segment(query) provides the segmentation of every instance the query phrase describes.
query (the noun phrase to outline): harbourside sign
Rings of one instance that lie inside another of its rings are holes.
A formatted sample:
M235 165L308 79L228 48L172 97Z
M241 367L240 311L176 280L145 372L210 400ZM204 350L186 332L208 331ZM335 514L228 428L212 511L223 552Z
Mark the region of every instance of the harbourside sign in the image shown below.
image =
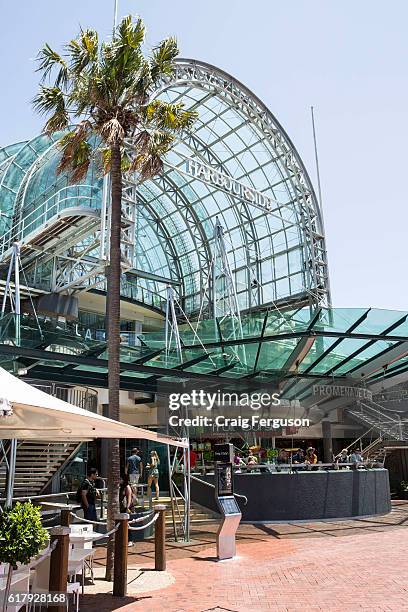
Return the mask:
M358 399L363 399L372 400L372 392L367 389L363 387L358 387L338 385L313 385L313 394L323 397L348 397Z
M194 159L188 158L186 161L186 173L204 182L219 188L232 195L243 200L248 203L268 212L280 205L275 200L256 190L247 186L242 183L223 173Z

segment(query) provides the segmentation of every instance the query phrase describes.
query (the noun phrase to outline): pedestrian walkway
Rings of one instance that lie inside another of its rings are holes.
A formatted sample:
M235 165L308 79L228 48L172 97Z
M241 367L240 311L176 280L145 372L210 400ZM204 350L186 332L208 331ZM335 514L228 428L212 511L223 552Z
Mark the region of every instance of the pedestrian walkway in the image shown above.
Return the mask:
M276 525L244 525L240 527L236 559L222 562L215 561L214 532L210 530L195 532L191 546L172 545L169 549L166 577L152 571L153 565L148 543L138 543L129 558L129 564L146 573L157 575L157 582L149 577L146 583L151 587L144 591L129 585L129 597L122 599L113 599L105 595L87 594L82 601L81 610L104 612L110 610L156 612L252 611L300 612L317 611L331 612L378 611L408 611L408 560L407 549L408 503L395 501L392 513L386 516L358 520ZM160 580L164 580L168 586L161 587Z

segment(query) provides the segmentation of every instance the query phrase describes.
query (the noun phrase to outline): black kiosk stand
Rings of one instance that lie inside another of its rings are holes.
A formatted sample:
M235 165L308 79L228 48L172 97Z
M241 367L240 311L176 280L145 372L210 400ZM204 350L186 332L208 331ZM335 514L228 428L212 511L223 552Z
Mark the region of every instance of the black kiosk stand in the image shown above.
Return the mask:
M215 499L221 514L221 523L217 533L217 556L219 560L228 559L235 557L236 547L235 537L242 515L234 496L233 483L233 444L216 444L214 448L215 458Z

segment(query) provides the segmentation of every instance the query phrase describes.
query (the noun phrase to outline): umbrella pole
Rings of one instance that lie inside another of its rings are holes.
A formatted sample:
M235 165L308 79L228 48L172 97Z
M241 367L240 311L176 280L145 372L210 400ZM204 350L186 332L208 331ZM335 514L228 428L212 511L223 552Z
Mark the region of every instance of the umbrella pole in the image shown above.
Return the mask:
M5 507L8 508L12 506L13 495L15 474L16 462L17 439L12 439L10 442L9 458L9 462L7 475L7 479L6 500Z

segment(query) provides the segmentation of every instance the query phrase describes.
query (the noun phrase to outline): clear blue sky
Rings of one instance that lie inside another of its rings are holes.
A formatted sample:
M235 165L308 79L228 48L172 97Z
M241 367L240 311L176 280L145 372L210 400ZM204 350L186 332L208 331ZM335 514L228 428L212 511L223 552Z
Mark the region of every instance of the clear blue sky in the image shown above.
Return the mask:
M407 259L408 225L406 178L407 174L408 110L407 68L408 64L408 1L400 0L208 0L201 2L182 0L119 0L119 16L141 13L148 27L148 43L152 45L168 34L177 34L182 56L200 59L221 67L251 88L268 106L289 133L315 182L310 106L315 105L324 201L324 211L334 305L408 309ZM29 103L36 90L38 78L34 71L33 59L44 41L56 47L77 33L80 25L93 27L105 35L110 34L113 12L113 0L18 0L0 0L1 37L0 42L0 72L2 87L0 99L0 146L36 135L42 123L33 113Z

